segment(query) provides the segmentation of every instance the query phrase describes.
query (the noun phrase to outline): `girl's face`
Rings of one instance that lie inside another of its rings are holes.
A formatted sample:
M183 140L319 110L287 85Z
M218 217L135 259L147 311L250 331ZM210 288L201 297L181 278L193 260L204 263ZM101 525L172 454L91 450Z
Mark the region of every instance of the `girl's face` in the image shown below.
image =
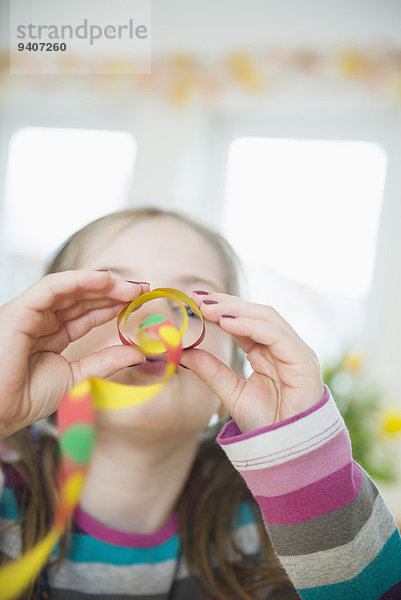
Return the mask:
M149 281L151 290L158 287L171 287L181 290L191 297L192 290L226 291L223 269L216 252L202 236L185 224L170 217L157 217L144 220L122 231L117 238L107 243L109 235L106 231L104 247L98 237L95 244L86 249L81 268L94 269L108 268L114 277L137 281ZM156 396L142 405L119 410L98 412L98 426L121 428L147 432L192 434L205 429L212 415L220 408L220 402L211 389L189 370L179 366L174 374ZM117 335L116 318L109 322L94 329L82 338L70 344L63 354L71 361L104 347L121 343ZM178 304L163 298L148 302L130 315L129 330L131 337L135 336L137 329L146 317L154 313L161 314L180 325L181 311ZM226 363L231 362L232 340L216 324L207 322L205 337L199 347L212 353ZM147 385L159 381L162 375L143 372L140 367L128 367L117 372L110 380L128 385ZM189 316L188 332L183 340L187 346L187 335L194 341L201 331L199 317Z

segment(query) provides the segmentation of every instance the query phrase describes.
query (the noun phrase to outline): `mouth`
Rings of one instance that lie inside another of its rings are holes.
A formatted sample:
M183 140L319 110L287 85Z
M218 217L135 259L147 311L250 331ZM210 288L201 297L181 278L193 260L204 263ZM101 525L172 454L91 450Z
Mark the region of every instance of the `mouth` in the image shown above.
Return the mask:
M156 355L145 355L146 362L139 365L131 365L131 367L135 367L139 371L146 374L151 374L160 376L164 374L167 360L166 355ZM179 362L179 366L187 370L190 370Z
M145 355L146 360L152 362L162 362L166 363L166 356L164 355Z

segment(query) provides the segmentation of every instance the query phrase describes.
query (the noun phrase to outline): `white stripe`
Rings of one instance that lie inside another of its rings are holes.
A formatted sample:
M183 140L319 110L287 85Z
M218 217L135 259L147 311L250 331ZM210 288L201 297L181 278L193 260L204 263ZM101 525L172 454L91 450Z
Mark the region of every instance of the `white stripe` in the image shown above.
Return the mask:
M234 535L234 539L237 547L242 550L245 554L249 555L254 554L260 551L260 546L259 533L258 528L256 523L249 523L249 524L242 526L235 531ZM238 559L237 555L231 558Z
M223 449L234 466L239 470L255 470L288 462L298 457L322 446L338 435L345 426L341 415L331 395L329 399L323 406L297 421L267 432L244 440L222 445Z
M292 556L278 556L281 562L288 573L293 584L296 588L301 589L325 585L329 585L345 581L357 576L380 552L387 541L397 528L395 521L380 494L376 499L370 517L351 542L331 549L304 555Z
M280 452L277 452L269 456L245 462L241 461L233 462L233 466L242 472L254 470L258 470L279 465L296 459L326 444L340 433L345 427L341 421L338 421L332 428L318 436L315 436L307 442L295 447L292 445Z

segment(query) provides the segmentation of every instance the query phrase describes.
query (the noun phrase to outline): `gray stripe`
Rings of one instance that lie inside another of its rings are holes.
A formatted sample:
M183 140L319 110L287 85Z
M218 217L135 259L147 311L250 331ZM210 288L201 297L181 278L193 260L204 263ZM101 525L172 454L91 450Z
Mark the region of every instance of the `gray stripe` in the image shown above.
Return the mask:
M0 549L2 553L13 559L20 557L21 553L21 529L19 524L17 524L13 521L8 520L0 516L0 527L8 525L12 523L12 526L8 527L1 532L0 543Z
M206 596L201 596L197 590L188 579L177 581L173 587L168 593L160 595L123 595L111 594L113 595L96 594L96 595L57 589L51 591L51 596L52 600L204 600ZM290 583L285 586L281 586L278 588L272 585L267 585L264 589L254 593L255 597L272 600L299 600L300 597Z
M370 517L374 502L379 492L370 478L364 474L362 479L360 491L356 499L349 504L331 513L314 518L302 523L287 525L268 524L268 532L277 553L282 556L308 554L336 547L347 543L354 539L363 525ZM323 530L326 535L321 535Z
M49 576L50 585L59 588L95 594L113 594L117 591L123 595L132 593L133 589L139 595L165 594L174 577L177 560L169 560L158 563L145 563L125 565L119 565L94 562L88 563L80 563L65 559L57 569L50 571Z
M96 594L79 592L68 589L57 589L51 588L51 596L52 600L168 600L201 600L202 596L199 595L197 590L192 584L189 579L175 581L172 589L162 594L143 595L139 594L119 594L115 593L109 594ZM135 591L133 587L133 592Z
M127 565L121 565L101 563L82 563L64 559L62 563L54 572L50 571L49 578L51 585L57 588L64 589L69 588L78 592L112 594L117 592L121 594L129 594L134 589L137 594L143 595L162 594L171 583L176 567L176 560L169 560L158 563L143 563ZM252 523L239 528L235 533L235 540L240 549L246 554L254 554L258 552L260 547L256 525ZM178 572L178 578L183 579L187 578L188 574L185 564L181 560ZM234 555L229 558L234 560L239 558Z
M290 576L292 582L296 588L307 588L338 583L356 577L379 553L388 539L397 528L397 526L382 497L379 495L375 502L371 516L362 528L354 540L347 544L327 550L301 556L278 556Z
M50 588L50 592L52 600L114 600L112 599L121 600L165 600L168 598L168 594L148 595L127 595L107 594L90 594L73 591L66 589L60 589Z

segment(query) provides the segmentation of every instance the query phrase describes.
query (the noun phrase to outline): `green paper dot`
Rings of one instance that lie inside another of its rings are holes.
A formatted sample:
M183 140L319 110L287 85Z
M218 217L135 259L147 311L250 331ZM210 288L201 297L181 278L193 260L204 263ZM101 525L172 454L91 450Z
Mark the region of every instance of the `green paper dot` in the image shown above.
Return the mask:
M64 432L59 441L62 453L67 455L72 459L79 464L84 465L88 463L91 455L95 432L94 427L91 425L82 423L73 426Z
M140 326L139 329L141 329L148 326L164 322L167 318L163 316L158 314L153 314L146 318Z

